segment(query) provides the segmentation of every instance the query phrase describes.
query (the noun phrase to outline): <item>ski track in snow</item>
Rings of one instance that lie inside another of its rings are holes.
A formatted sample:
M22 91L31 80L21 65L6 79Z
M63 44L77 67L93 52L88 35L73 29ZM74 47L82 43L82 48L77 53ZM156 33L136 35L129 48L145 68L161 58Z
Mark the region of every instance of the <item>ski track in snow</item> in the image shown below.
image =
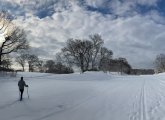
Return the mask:
M139 91L139 96L136 95L135 98L135 100L137 100L136 103L133 103L133 112L131 116L130 114L130 120L148 120L147 111L146 95L145 81L146 80L142 81L142 83L141 87ZM138 110L136 110L136 107L138 107ZM137 99L138 97L140 99ZM137 102L138 101L140 102Z
M40 79L33 77L32 78L33 74L28 73L30 77L26 82L30 85L29 89L30 95L30 99L27 100L26 89L24 95L24 100L21 102L18 101L18 95L17 82L15 79L13 81L11 80L5 82L5 80L0 81L0 97L1 95L0 104L0 120L65 120L165 120L165 74L161 75L134 76L126 76L108 75L103 73L91 74L90 72L83 75L74 74L70 75L54 75L50 75L43 74L48 77ZM42 74L37 74L36 72L36 76L42 76ZM28 78L28 74L26 77Z
M164 120L165 118L165 114L164 116L165 110L165 84L162 83L165 81L161 81L157 79L150 80L146 79L145 79L142 85L141 84L141 89L138 94L136 94L133 105L133 108L130 115L130 120ZM139 104L138 104L137 100L138 101L139 99Z

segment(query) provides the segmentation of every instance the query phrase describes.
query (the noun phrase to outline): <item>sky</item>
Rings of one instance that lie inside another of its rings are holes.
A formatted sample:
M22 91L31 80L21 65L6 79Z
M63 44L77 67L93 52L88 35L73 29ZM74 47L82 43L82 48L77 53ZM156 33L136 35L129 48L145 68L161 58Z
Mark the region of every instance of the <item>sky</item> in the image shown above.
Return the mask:
M113 58L122 57L126 58L133 68L154 68L154 61L157 55L164 53L165 49L164 43L165 43L165 1L163 0L0 0L0 10L5 10L13 15L13 22L17 25L22 27L26 30L30 44L33 48L33 52L43 59L48 58L54 59L56 53L60 51L60 49L66 45L66 41L71 38L87 39L89 35L97 33L101 35L104 40L104 46L112 50L114 54Z

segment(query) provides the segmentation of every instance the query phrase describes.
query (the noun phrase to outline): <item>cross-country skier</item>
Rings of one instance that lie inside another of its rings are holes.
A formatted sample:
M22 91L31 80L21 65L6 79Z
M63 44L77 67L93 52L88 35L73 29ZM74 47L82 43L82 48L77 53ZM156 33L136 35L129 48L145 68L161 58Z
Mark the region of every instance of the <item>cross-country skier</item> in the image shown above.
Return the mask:
M20 97L20 101L22 101L23 91L24 93L24 87L28 87L28 85L26 85L25 80L24 82L23 78L22 76L18 83L18 86L21 94Z

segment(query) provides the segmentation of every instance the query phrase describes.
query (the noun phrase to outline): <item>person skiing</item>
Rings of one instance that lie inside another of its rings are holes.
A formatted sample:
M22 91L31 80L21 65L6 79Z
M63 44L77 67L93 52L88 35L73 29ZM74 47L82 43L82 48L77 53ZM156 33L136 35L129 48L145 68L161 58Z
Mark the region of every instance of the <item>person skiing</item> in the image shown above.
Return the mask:
M28 85L26 85L25 80L24 82L23 78L22 76L18 83L19 90L21 94L20 95L20 101L22 101L23 91L24 93L24 87L28 87Z

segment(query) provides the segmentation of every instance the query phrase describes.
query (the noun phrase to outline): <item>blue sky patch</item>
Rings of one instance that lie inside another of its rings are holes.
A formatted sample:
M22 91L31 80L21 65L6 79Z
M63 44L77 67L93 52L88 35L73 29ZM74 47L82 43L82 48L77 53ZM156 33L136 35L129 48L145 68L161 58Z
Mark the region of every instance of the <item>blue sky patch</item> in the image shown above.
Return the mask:
M157 5L157 9L160 14L164 16L165 16L165 0L160 0Z

